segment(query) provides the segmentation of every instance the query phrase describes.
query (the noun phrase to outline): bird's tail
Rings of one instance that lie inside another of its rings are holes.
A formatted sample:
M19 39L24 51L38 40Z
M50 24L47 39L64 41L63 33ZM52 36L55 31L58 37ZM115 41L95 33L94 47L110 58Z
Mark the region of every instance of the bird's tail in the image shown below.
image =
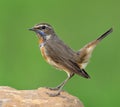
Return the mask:
M77 52L77 58L79 66L84 69L88 63L89 60L94 49L99 42L114 30L111 28L103 34L95 40L91 42L86 45L81 49ZM79 58L78 59L78 57L79 57Z
M113 28L111 28L99 37L98 36L97 40L100 41L108 35L113 31Z

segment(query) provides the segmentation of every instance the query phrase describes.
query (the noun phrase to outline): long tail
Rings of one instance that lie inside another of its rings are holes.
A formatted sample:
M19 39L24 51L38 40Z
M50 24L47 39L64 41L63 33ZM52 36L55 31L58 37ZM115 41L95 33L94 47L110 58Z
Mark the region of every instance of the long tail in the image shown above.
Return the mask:
M108 35L113 31L113 28L111 28L99 37L98 36L97 40L100 41Z
M77 59L78 59L78 64L80 67L80 68L84 69L88 63L89 60L94 49L99 42L114 30L111 28L103 34L95 40L91 42L86 45L81 49L77 52L77 57L78 55ZM78 57L79 57L80 58L78 58Z

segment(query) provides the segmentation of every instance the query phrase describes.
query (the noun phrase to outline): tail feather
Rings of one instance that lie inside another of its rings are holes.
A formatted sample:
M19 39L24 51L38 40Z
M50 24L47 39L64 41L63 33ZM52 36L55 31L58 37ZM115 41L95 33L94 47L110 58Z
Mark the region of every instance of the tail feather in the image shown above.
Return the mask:
M113 28L111 28L99 37L98 36L97 40L100 41L108 35L113 31Z
M77 57L78 65L81 67L79 68L83 68L84 69L89 61L89 60L94 49L99 42L114 30L111 28L108 30L103 34L95 40L91 42L86 45L81 49L77 52ZM79 56L79 60L78 58ZM84 67L84 65L85 65L85 66ZM83 69L83 71L84 71L84 70Z

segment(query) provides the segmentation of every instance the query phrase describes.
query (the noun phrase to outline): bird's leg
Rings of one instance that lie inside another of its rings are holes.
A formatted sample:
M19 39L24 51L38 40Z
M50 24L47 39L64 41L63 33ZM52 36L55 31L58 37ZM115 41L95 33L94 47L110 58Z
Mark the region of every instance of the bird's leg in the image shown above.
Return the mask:
M50 94L48 95L52 97L60 95L60 93L62 90L62 89L67 82L74 74L69 74L71 75L68 75L67 79L64 80L61 84L54 88L49 88L52 90L58 90L58 92L56 93L48 93L46 94Z
M59 90L62 85L66 83L64 82L67 80L65 80L56 87L51 87L48 89L53 90Z
M54 90L54 91L59 90L61 86L65 83L65 80L57 86L55 87L46 87L47 89Z

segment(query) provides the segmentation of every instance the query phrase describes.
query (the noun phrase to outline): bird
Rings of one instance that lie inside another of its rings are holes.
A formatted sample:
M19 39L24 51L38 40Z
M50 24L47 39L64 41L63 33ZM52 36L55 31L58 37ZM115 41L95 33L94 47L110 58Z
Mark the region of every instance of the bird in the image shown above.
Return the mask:
M37 24L28 30L35 32L38 38L39 43L39 47L42 55L46 62L58 69L66 72L67 74L67 78L60 84L56 87L52 88L48 88L52 90L57 90L57 92L55 93L47 93L51 96L54 97L60 95L61 92L64 86L68 81L70 79L76 74L83 77L88 79L90 78L89 74L85 71L85 69L89 61L93 51L97 44L102 40L109 34L113 31L113 28L108 29L105 33L101 35L96 39L91 42L90 42L84 46L80 50L76 51L75 51L63 42L57 35L55 31L51 25L47 23L41 23Z

